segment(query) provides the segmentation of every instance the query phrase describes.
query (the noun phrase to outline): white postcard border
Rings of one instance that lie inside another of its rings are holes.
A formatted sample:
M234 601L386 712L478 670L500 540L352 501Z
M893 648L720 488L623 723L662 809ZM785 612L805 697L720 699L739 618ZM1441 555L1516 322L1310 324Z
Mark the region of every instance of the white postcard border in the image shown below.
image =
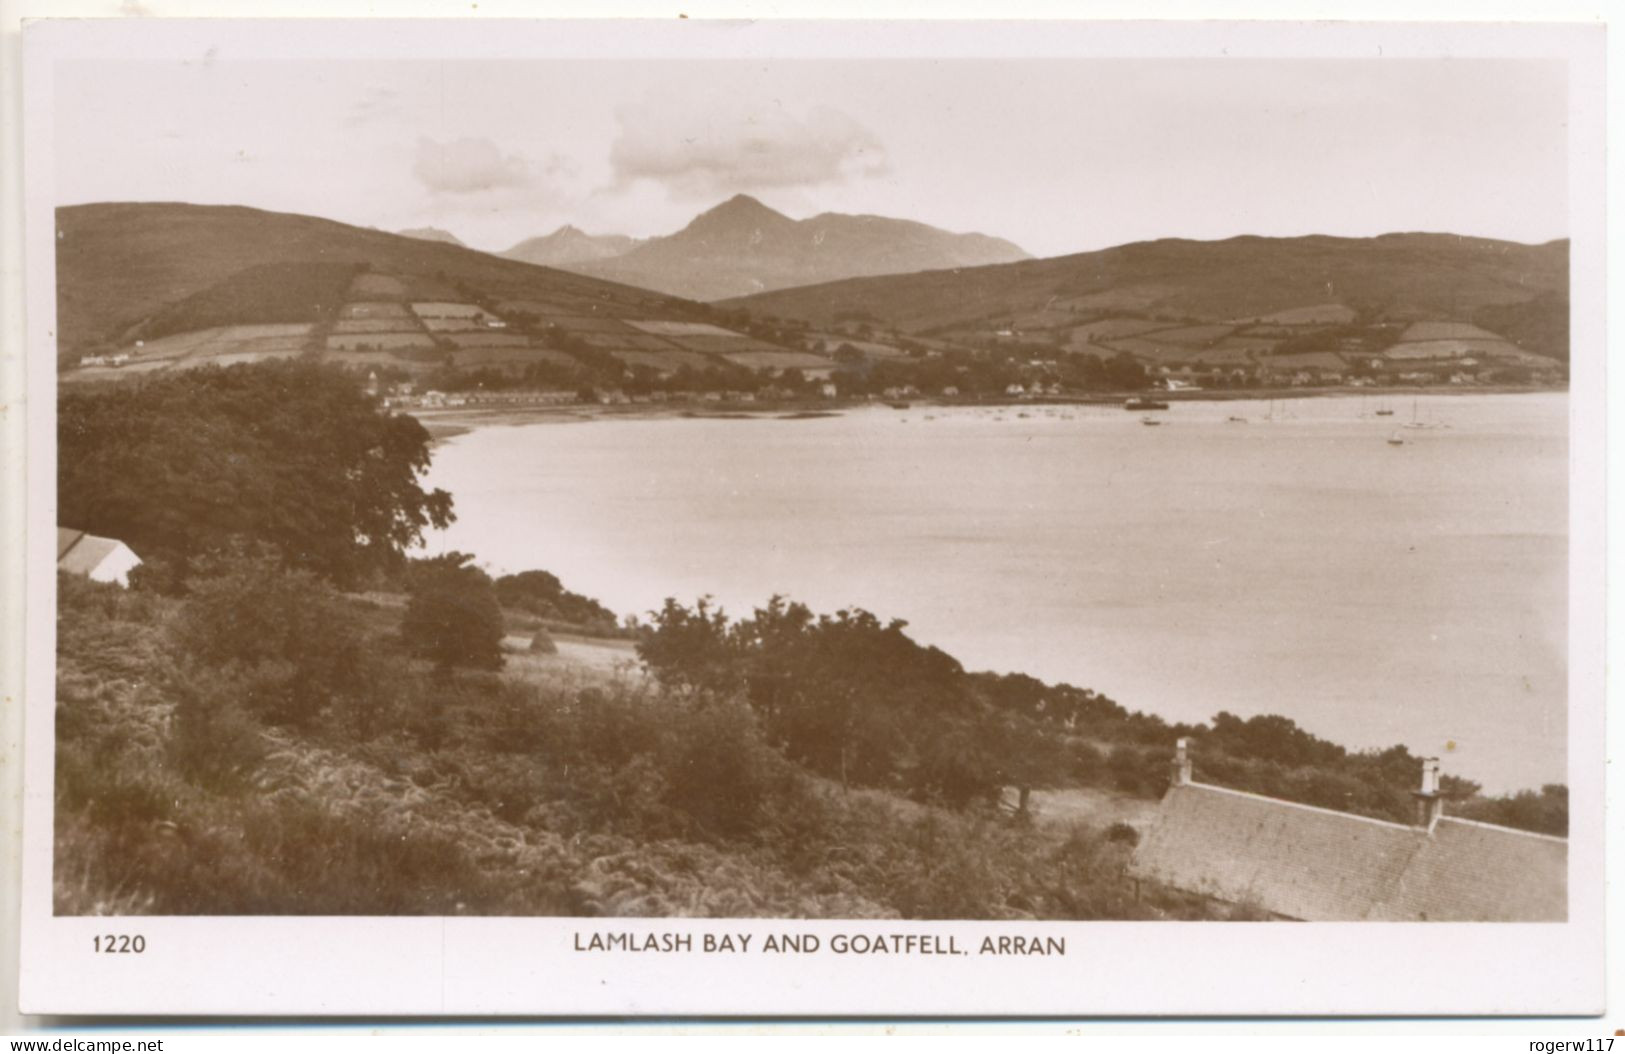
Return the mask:
M1571 795L1570 918L1566 924L1283 924L886 922L422 918L58 918L51 916L54 642L54 565L55 377L51 368L28 371L28 538L22 1005L26 1012L130 1014L866 1015L1208 1015L1597 1013L1603 1005L1603 774L1603 306L1602 33L1588 27L1219 23L1157 25L751 23L143 22L36 23L25 35L25 195L28 352L32 363L54 363L52 67L56 60L105 56L188 57L597 57L1030 56L1564 57L1570 60L1572 309L1572 367L1569 758ZM1068 954L1059 960L934 956L583 953L571 950L575 934L609 931L707 934L820 933L915 933L957 938L962 948L999 933L1065 936ZM141 930L149 948L140 958L89 955L92 934Z

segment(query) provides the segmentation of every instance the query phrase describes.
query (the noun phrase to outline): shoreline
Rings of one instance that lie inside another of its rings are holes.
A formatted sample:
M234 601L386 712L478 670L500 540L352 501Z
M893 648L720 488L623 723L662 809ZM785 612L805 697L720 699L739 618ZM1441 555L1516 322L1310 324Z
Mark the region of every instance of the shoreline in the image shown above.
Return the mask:
M1171 403L1223 403L1241 401L1367 397L1418 397L1566 393L1570 389L1536 385L1436 385L1359 388L1336 387L1096 393L1031 399L1002 396L982 399L919 397L899 401L901 406L884 399L846 399L790 400L773 403L718 403L701 400L668 401L664 403L477 406L403 411L426 427L434 445L484 427L582 423L603 419L636 420L685 419L722 420L805 420L837 417L861 409L987 408L1117 406L1134 397L1152 398Z

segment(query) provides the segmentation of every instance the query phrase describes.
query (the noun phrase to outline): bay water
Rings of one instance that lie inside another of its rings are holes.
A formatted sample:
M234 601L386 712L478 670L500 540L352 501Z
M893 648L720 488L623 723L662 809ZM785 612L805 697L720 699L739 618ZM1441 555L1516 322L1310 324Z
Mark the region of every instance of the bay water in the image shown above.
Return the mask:
M1275 712L1352 749L1403 743L1497 793L1566 779L1567 396L1546 393L1188 402L1149 416L1105 406L859 408L820 418L619 417L476 428L437 447L429 482L453 493L458 522L429 540L430 551L470 551L494 574L540 567L625 615L708 595L739 616L780 593L824 612L852 605L908 621L911 636L949 651L968 668L1018 672L1098 690L1126 706L1181 721Z

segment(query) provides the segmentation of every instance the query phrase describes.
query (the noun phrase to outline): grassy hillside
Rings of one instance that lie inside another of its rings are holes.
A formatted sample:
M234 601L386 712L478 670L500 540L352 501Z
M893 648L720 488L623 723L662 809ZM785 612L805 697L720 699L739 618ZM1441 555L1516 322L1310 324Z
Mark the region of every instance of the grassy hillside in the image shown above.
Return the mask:
M1445 319L1464 320L1538 301L1567 303L1568 243L1561 241L1535 246L1442 234L1393 234L1364 240L1318 236L1294 238L1239 237L1213 243L1174 239L1132 244L1096 252L981 267L855 279L766 293L722 302L755 315L804 320L819 328L855 318L916 334L984 321L1028 331L1124 314L1157 319L1223 322L1260 320L1281 312L1299 313L1273 320L1286 325L1320 322Z
M335 698L321 714L295 723L257 713L254 691L275 668L208 671L188 663L187 628L198 622L189 602L65 577L60 581L55 907L60 914L437 914L835 918L1228 918L1233 910L1172 892L1137 901L1119 875L1132 844L1095 828L1037 829L989 810L962 811L862 789L847 793L795 766L769 745L744 704L658 692L646 684L512 659L508 674L437 679L403 650L379 610L357 597L345 601L365 641L378 692Z
M263 269L253 281L253 269L269 266L367 268L381 273L434 278L475 288L487 297L544 301L570 311L616 317L687 319L696 317L694 306L670 297L511 260L452 245L350 226L328 220L241 207L154 203L112 203L65 207L57 210L59 349L72 356L94 347L120 344L131 329L200 295L219 299L211 290L222 282L235 282L232 325L269 321L319 321L324 301L312 300L288 317L290 273ZM198 319L204 324L223 324L216 319Z

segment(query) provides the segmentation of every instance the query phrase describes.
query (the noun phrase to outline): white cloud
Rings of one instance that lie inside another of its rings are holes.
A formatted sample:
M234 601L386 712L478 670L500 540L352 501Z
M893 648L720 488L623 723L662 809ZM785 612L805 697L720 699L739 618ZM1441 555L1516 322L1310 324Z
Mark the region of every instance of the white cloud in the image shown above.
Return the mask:
M529 163L519 155L503 153L495 143L486 138L462 138L445 144L420 136L412 172L432 194L464 195L504 189L529 187L535 181Z
M620 132L611 147L610 161L617 186L625 187L643 179L659 183L675 198L707 198L744 190L815 186L882 174L888 169L885 148L867 128L843 112L826 106L816 106L800 117L778 105L714 98L699 106L693 99L649 99L616 109Z

